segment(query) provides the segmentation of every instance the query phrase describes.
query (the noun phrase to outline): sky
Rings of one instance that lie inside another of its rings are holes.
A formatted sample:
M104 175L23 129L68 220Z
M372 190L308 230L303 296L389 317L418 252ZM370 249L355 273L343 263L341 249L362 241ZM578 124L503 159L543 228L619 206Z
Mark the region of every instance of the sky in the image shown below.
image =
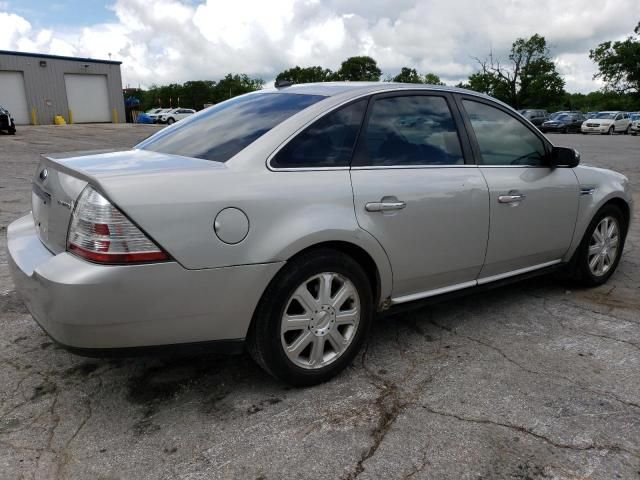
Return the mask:
M640 20L640 3L636 0L436 0L39 0L0 0L0 49L117 60L122 61L123 85L135 87L203 79L217 80L228 73L244 73L271 81L279 72L288 67L318 65L337 70L342 60L354 55L369 55L376 59L385 78L398 72L403 65L415 68L421 73L436 73L448 84L456 84L478 69L475 58L486 57L490 52L505 59L514 39L538 33L546 37L553 58L569 92L589 92L601 88L600 82L592 79L597 67L588 59L588 52L602 41L627 38Z

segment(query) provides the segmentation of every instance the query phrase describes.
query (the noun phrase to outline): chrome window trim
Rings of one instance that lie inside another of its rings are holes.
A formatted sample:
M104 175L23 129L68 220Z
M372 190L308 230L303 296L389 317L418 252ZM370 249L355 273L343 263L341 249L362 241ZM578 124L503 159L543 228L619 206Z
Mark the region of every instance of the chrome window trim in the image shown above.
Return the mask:
M439 288L422 292L391 298L391 304L394 305L413 301L431 297L464 289L476 286L484 285L490 283L507 278L552 266L559 264L562 260L559 259L551 261L491 276Z
M351 170L376 170L399 169L423 169L456 168L477 168L479 165L471 164L464 164L442 165L430 165L427 164L423 165L408 165L370 166L359 166L351 167Z
M331 171L350 170L350 166L343 166L341 167L303 167L297 168L293 167L281 168L269 168L270 171L277 172L298 172L321 171Z
M421 88L419 85L413 85L409 87L399 88L392 88L381 86L381 88L357 95L346 100L319 114L300 127L280 144L267 158L265 162L267 169L273 172L279 172L329 170L358 169L369 169L369 167L323 167L279 168L271 165L271 161L288 142L317 120L350 103L365 98L380 94L417 91L432 92L436 94L446 93L452 95L456 93L487 100L500 104L500 102L484 94L471 91L463 91L451 88L433 86ZM477 164L468 164L464 165L437 166L429 165L423 165L426 168L458 167L477 167Z
M550 169L553 168L547 165L489 165L479 164L476 166L483 168L541 168ZM559 167L554 167L557 168L561 168Z

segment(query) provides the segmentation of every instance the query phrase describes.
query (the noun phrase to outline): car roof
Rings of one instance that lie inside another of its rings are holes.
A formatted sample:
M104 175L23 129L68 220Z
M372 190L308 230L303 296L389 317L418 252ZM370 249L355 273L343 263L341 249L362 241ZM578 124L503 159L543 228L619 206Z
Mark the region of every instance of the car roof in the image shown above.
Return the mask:
M357 96L369 93L378 93L387 91L408 90L422 90L437 91L461 93L488 98L492 98L486 95L473 91L454 87L424 84L399 83L395 82L321 82L317 83L295 84L289 86L277 88L273 87L263 89L258 92L269 93L282 92L298 94L317 95L325 96L329 97L349 93Z

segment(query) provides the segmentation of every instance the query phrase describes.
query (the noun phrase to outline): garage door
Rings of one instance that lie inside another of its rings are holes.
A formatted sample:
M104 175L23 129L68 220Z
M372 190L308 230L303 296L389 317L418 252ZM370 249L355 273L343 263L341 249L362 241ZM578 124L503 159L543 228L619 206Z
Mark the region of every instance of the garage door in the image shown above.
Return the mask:
M30 119L26 98L23 72L5 71L0 71L0 104L7 108L11 113L16 124L30 124Z
M76 74L65 74L65 82L69 109L72 113L73 123L87 123L110 122L111 118L107 85L107 77L104 75Z

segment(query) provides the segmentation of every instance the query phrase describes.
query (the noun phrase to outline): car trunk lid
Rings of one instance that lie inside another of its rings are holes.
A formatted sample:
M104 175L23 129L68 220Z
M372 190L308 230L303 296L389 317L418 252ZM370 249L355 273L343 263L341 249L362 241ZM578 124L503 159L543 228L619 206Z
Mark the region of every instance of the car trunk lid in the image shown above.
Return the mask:
M89 182L100 189L103 182L112 177L153 175L174 170L215 168L220 163L140 150L128 150L126 151L94 151L49 155L43 156L32 182L32 211L36 228L43 244L51 251L56 254L66 250L67 233L75 203L82 191Z

